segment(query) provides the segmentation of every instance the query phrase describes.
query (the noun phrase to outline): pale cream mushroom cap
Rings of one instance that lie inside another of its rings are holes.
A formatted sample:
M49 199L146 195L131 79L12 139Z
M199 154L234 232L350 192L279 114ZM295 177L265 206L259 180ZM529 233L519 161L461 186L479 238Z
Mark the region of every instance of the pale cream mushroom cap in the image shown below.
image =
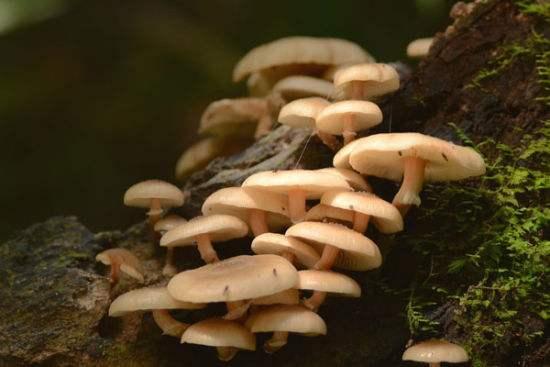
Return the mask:
M333 219L344 222L352 223L354 219L354 213L351 211L338 208L322 204L318 204L307 211L304 221L324 221L325 218L329 219Z
M179 300L187 302L227 302L257 298L269 295L294 287L298 280L297 271L291 263L278 255L258 255L252 256L242 255L203 266L199 268L182 272L173 277L168 284L168 290L173 297Z
M309 97L320 97L327 98L335 93L333 84L323 79L308 76L294 75L279 80L273 87L273 91L279 93L287 100L292 100Z
M361 138L352 141L344 146L334 155L333 160L333 166L338 168L353 169L349 162L349 158L354 148L360 144L365 138Z
M246 322L246 327L250 329L253 333L264 332L287 332L304 334L309 336L320 335L326 335L327 329L325 322L318 314L309 310L302 306L296 305L273 305L265 308L251 315Z
M281 110L278 117L278 121L279 123L293 127L302 128L316 128L315 121L320 112L325 108L330 105L330 102L323 98L317 97L310 97L295 100L285 105Z
M398 209L393 205L371 193L365 192L326 192L321 199L321 204L327 205L342 209L354 211L370 216L373 223L379 231L386 234L399 232L403 230L403 219Z
M367 237L345 226L333 223L307 222L302 222L292 226L286 231L285 235L298 238L311 245L317 248L320 253L325 245L331 245L341 250L335 263L335 266L344 269L362 271L377 268L382 264L382 258L378 246Z
M267 224L278 229L286 226L290 224L286 195L263 191L251 188L237 187L228 187L219 190L210 195L204 202L202 208L203 215L222 214L230 215L237 217L246 222L249 220L249 211L252 209L262 210L267 212Z
M119 296L111 303L109 310L109 316L114 317L119 317L131 312L140 311L166 309L189 309L189 310L205 308L206 304L202 303L198 303L180 302L171 297L165 287L147 287L130 291Z
M232 347L240 349L255 351L256 347L255 335L242 325L237 322L217 318L200 321L191 325L186 329L181 338L181 343L185 343L216 347Z
M233 71L233 80L238 81L257 71L285 65L298 64L335 65L347 63L354 63L375 61L368 53L355 43L343 39L327 38L320 38L300 36L293 36L279 39L266 44L261 45L251 50L238 62Z
M361 99L369 99L390 93L399 89L400 83L399 76L397 72L391 65L379 63L363 63L342 68L337 71L334 77L335 95L335 99L349 99L353 96L353 87L359 87Z
M171 214L164 217L157 221L153 229L157 232L165 232L170 230L182 224L187 222L187 220L186 219L174 214Z
M266 99L260 98L246 97L248 98L224 99L213 102L208 106L202 114L198 131L200 135L207 134L222 136L235 136L242 135L252 137L256 128L256 124L264 115L268 114L268 105Z
M409 157L421 158L426 161L424 181L447 181L463 179L484 174L486 169L483 158L476 151L469 147L459 146L447 141L418 133L391 133L373 135L363 138L355 147L350 156L350 163L354 169L364 174L400 181L403 175L404 163L402 158Z
M322 131L334 135L342 135L344 131L345 121L352 116L353 122L351 127L353 131L360 131L368 129L381 123L383 119L382 112L378 106L371 102L367 101L349 100L334 103L327 107L317 116L316 123L317 128Z
M288 237L284 235L272 233L265 233L256 237L252 242L251 247L253 252L257 254L271 254L280 255L284 252L290 252L296 257L297 261L307 267L311 267L318 261L320 257L316 250L315 250L310 246L295 238Z
M408 44L407 49L407 56L414 58L422 58L428 55L430 49L434 41L434 38L420 38L422 39L417 39Z
M265 305L282 304L291 305L299 303L299 290L295 288L291 288L274 294L253 299L252 302L253 305Z
M432 363L448 362L449 363L458 363L467 362L469 359L467 352L459 345L442 340L431 339L414 345L408 348L404 353L402 357L403 360L407 360L419 362Z
M295 169L297 170L265 171L256 173L247 178L242 185L245 187L250 187L274 192L285 193L293 189L300 189L306 192L307 199L319 199L325 191L336 190L351 191L352 189L344 179L331 173L308 170Z
M121 271L131 277L143 282L144 279L141 268L141 264L138 258L128 250L121 248L111 248L113 249L108 249L96 255L96 261L103 263L105 265L112 266L111 260L115 260L119 264Z
M197 217L170 230L163 235L160 240L160 245L169 247L184 246L191 246L195 245L195 238L200 235L208 235L211 242L219 242L228 241L232 239L244 237L248 234L248 225L240 219L231 215L217 214Z
M327 172L336 175L345 179L348 184L355 190L360 191L368 191L368 192L372 191L371 187L363 176L352 170L343 168L334 168L326 168L320 169L317 171Z
M311 270L303 270L298 272L299 280L297 288L303 290L308 290L324 292L342 296L353 297L360 297L361 293L361 287L356 281L346 275L331 271Z
M151 199L158 199L163 208L177 207L183 205L184 199L182 191L177 187L167 182L159 180L146 180L133 185L125 192L123 201L125 205L136 207L149 208L151 204Z

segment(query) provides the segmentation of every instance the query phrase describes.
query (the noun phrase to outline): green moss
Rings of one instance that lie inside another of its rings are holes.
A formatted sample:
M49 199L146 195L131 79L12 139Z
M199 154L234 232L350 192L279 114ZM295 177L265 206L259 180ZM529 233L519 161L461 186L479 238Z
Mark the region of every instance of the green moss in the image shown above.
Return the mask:
M521 12L525 14L538 16L544 19L545 21L550 22L550 3L546 2L533 1L523 0L519 0L514 3L519 7Z

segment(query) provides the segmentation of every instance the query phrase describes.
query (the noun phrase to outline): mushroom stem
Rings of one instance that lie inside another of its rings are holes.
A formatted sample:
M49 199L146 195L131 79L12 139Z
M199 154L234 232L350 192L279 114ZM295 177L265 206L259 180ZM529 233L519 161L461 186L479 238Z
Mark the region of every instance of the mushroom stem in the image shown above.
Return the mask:
M120 277L120 266L121 264L116 257L112 257L111 259L110 278L110 282L115 285L118 281Z
M344 119L343 130L342 134L344 139L344 145L346 145L354 140L355 140L357 134L356 133L353 128L354 123L354 119L353 115L349 114L347 115L346 115Z
M287 344L288 334L290 333L281 331L277 331L275 332L274 332L271 338L264 343L264 349L266 353L273 353L277 351L285 345Z
M303 301L304 306L313 311L317 311L319 307L323 304L326 298L327 294L326 292L318 291L314 291L311 297Z
M226 305L228 312L223 317L224 319L229 320L236 320L242 318L246 314L250 307L253 301L236 301L234 302L227 302Z
M302 222L304 218L306 213L306 193L304 190L297 188L288 191L288 203L290 218L293 223L297 223Z
M207 234L196 235L195 239L198 245L198 249L201 257L206 263L211 263L220 261L216 252L212 246L210 238Z
M174 264L174 247L167 247L167 250L165 264L162 271L162 274L166 276L172 276L176 274L177 270Z
M153 318L155 322L163 332L164 335L169 335L175 337L180 338L185 330L189 327L189 324L183 323L173 318L170 314L168 310L160 309L162 310L153 310L152 312Z
M321 257L314 266L314 269L321 270L327 270L331 269L333 265L337 258L340 251L337 247L329 245L325 245L322 252Z
M363 88L361 87L361 83L357 82L352 82L351 85L351 98L349 99L356 100L362 100L363 98Z
M261 117L257 124L254 136L256 140L258 140L269 133L270 132L273 125L273 121L271 115L269 114L265 114L265 115Z
M152 198L150 202L150 209L147 213L147 214L149 218L149 223L151 227L155 227L154 226L160 219L163 212L160 199L156 198Z
M406 157L403 159L404 169L404 177L400 189L394 198L392 204L398 208L403 216L406 214L411 205L419 206L421 202L419 195L423 185L424 179L426 161L416 157Z
M353 229L356 231L360 233L364 233L368 227L370 216L359 212L355 212L353 222Z
M256 237L264 233L270 232L267 224L266 213L265 211L257 209L251 209L249 216L249 224L255 238Z
M318 130L315 130L314 134L316 134L323 143L325 145L331 149L332 151L336 151L340 148L340 144L337 138L334 136L330 134L321 131L317 129Z
M296 257L295 256L292 252L288 251L282 251L284 252L280 253L280 256L284 258L288 261L293 264Z
M234 358L238 351L238 349L234 347L217 347L217 351L219 360L226 362L231 360Z

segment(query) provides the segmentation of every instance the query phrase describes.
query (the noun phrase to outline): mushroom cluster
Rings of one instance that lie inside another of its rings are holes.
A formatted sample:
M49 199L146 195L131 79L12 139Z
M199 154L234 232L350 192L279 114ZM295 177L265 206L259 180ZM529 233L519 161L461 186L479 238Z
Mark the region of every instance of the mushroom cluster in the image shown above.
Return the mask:
M279 113L279 122L298 127L310 127L328 146L337 147L339 134L347 144L335 154L332 167L315 170L300 169L257 172L249 176L240 187L225 187L211 194L202 204L202 215L188 220L173 215L163 216L168 208L183 205L183 193L176 187L163 181L149 180L132 186L124 196L124 204L148 208L149 223L160 235L159 245L167 248L167 261L163 273L166 278L162 286L140 288L121 295L113 301L108 315L116 317L139 311L152 311L154 320L165 334L179 338L181 342L216 347L220 361L229 361L240 350L256 350L255 333L272 333L264 345L265 352L272 353L285 346L290 333L312 336L327 334L327 325L318 312L328 296L361 297L361 288L358 282L337 270L364 272L379 268L383 261L379 246L365 235L369 225L382 234L392 234L404 230L403 218L411 206L420 204L420 192L425 181L450 181L481 175L485 172L485 162L475 150L436 138L416 133L377 134L353 140L357 131L382 122L382 112L372 101L399 88L399 77L391 66L377 63L358 46L342 40L292 37L261 46L244 57L235 68L234 80L247 78L252 93L272 96L276 94L289 101ZM273 114L266 99L252 97L214 102L204 114L201 129L219 137L225 134L224 124L232 124L231 132L256 130L262 119ZM467 356L458 346L442 341L430 341L407 350L403 357L433 363L464 360ZM112 280L116 281L119 269L143 282L138 259L125 249L110 249L99 255L98 260L111 265ZM193 310L221 303L227 309L225 313L190 325L174 318L169 310L180 309ZM173 261L174 247L196 247L206 265L193 269L177 269ZM377 196L367 181L367 175L403 182L392 203ZM230 240L251 237L250 253L223 259L214 248ZM333 79L333 85L313 76L324 76Z

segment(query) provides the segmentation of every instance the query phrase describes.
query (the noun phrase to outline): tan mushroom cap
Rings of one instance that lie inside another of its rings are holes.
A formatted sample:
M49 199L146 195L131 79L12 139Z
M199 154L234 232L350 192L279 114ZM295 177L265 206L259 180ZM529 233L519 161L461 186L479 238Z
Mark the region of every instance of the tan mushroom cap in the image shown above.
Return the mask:
M200 321L189 326L183 334L181 339L181 343L185 343L217 347L232 347L241 349L254 351L256 347L255 335L242 325L236 322L217 318Z
M414 40L408 44L407 49L407 56L414 58L422 58L428 55L430 49L434 41L434 38L423 38Z
M152 199L158 199L163 208L176 207L183 205L184 199L182 191L177 187L167 182L154 179L140 182L131 186L125 193L124 198L124 204L128 206L148 208L150 207Z
M274 192L285 193L292 189L300 189L305 191L307 199L319 199L325 191L336 190L351 191L351 188L345 180L331 173L307 170L295 169L297 170L265 171L254 174L247 178L242 185L248 187Z
M350 162L354 169L364 174L386 178L396 181L400 181L403 175L404 167L402 158L409 157L421 158L426 161L425 176L425 181L443 181L458 180L484 174L486 169L483 159L476 151L469 147L459 146L441 139L417 133L391 133L372 135L361 140L361 144L357 144L350 156Z
M457 363L467 362L469 359L467 352L459 345L442 340L431 339L414 345L406 350L401 359L406 360L429 363L438 363L442 362Z
M171 297L165 287L147 287L130 291L119 296L111 303L109 310L109 316L114 317L119 317L131 312L138 311L165 309L189 309L189 310L205 308L206 304L202 303L198 303L180 302Z
M308 211L304 219L306 221L322 221L326 218L329 219L335 219L343 222L352 223L354 219L354 215L352 211L338 208L322 204L317 204Z
M249 97L247 98L224 99L213 102L206 108L201 117L198 134L209 134L221 136L234 136L242 135L252 137L256 128L256 124L264 115L268 114L268 105L266 99Z
M172 297L185 302L227 302L257 298L269 295L294 287L298 280L297 271L291 263L278 255L258 255L252 256L243 255L203 266L199 268L179 273L171 279L167 287Z
M276 228L281 228L288 225L290 221L288 217L287 198L283 195L250 188L236 187L227 187L219 190L210 195L204 202L202 208L203 215L222 214L230 215L237 217L246 222L249 218L249 213L250 209L256 209L266 211L268 224Z
M294 127L303 128L309 128L316 129L315 121L320 112L325 108L330 105L330 102L323 98L317 97L309 97L295 100L285 105L281 110L278 117L278 121L282 124Z
M363 176L352 170L343 168L324 168L317 171L327 172L338 176L343 178L354 190L363 191L372 191L371 187Z
M316 120L316 125L319 130L334 135L342 135L344 131L345 121L351 117L353 118L351 127L353 131L359 131L368 129L381 123L383 118L381 109L374 103L368 101L348 100L334 103L324 109L318 116Z
M114 248L103 251L96 256L96 261L103 263L105 265L112 266L112 261L116 262L120 266L120 270L124 273L131 277L143 282L144 278L141 269L141 264L137 257L132 253L128 250L121 248Z
M336 88L335 93L337 99L349 99L354 96L354 88L358 89L360 95L360 99L366 99L366 100L393 92L399 89L400 83L399 76L397 72L391 65L379 63L364 63L342 68L337 71L334 77L334 84Z
M165 233L160 240L160 246L166 246L170 247L195 245L195 238L200 235L204 234L209 236L211 242L221 242L246 236L248 232L248 227L246 223L239 218L228 215L216 214L214 215L196 217L186 223L182 224L175 228Z
M355 147L359 145L366 138L360 138L349 143L344 146L337 152L333 158L333 166L338 168L353 169L349 162L349 158L351 154Z
M162 218L155 224L154 229L157 232L165 232L170 230L182 224L187 222L187 220L186 219L174 214L170 214L165 217Z
M356 44L346 40L331 38L319 38L299 36L293 36L279 39L257 47L248 52L237 64L233 71L233 81L239 81L246 77L250 74L258 71L275 67L296 64L336 65L347 63L354 63L374 61L371 55Z
M335 266L344 269L361 271L373 269L379 267L383 261L377 245L367 237L357 232L342 225L331 223L309 222L302 222L292 226L286 231L285 235L298 238L316 247L319 251L326 245L331 245L341 250L335 263Z
M334 87L333 84L323 79L308 76L294 75L279 80L273 87L273 91L281 94L286 100L293 100L301 98L312 97L316 96L326 98L333 95L334 91Z
M309 310L302 306L296 305L273 305L265 308L251 315L246 322L246 327L250 329L253 333L264 332L287 332L304 334L309 336L320 335L326 335L327 329L325 322L318 314Z
M361 287L356 281L346 275L331 271L309 270L303 270L298 272L299 280L297 288L303 290L319 291L347 297L360 297L361 293Z
M365 192L326 192L321 199L321 204L323 204L342 209L358 212L372 217L372 221L381 233L395 233L403 230L403 219L398 209L391 204L371 193Z
M284 235L272 233L265 233L258 236L252 241L251 247L253 252L257 254L271 254L280 255L284 252L289 252L293 254L300 263L307 267L312 267L320 258L319 254L310 246L295 238L287 237Z
M286 290L270 295L253 299L252 304L255 305L265 305L282 304L291 305L299 303L299 293L298 289L291 288Z

